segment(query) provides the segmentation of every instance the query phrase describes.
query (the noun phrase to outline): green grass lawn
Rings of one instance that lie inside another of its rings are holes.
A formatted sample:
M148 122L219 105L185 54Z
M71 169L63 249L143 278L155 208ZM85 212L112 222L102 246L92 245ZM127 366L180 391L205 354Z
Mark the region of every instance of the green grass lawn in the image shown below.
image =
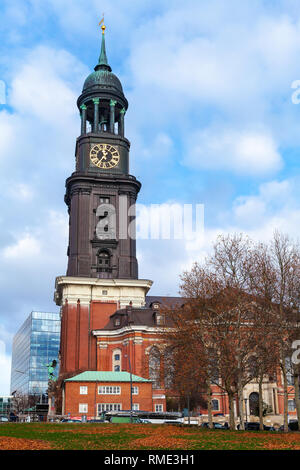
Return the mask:
M0 449L28 450L32 449L77 450L175 450L300 450L300 433L295 432L290 433L243 431L212 430L195 427L167 425L139 424L94 424L60 423L56 424L48 423L0 423Z

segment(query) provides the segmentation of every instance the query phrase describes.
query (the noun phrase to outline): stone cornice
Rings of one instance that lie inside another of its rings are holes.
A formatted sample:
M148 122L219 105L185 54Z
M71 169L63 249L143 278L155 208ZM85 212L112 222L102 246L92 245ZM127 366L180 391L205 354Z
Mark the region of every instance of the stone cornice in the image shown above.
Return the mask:
M57 305L62 305L67 299L70 304L76 304L79 298L82 305L89 305L90 301L117 302L121 306L129 305L129 302L132 301L133 306L141 306L145 304L145 297L152 285L153 281L142 279L108 279L62 276L56 277L54 299ZM105 290L108 292L104 295L102 291Z
M167 328L151 327L143 325L133 325L129 326L126 326L116 330L93 330L92 332L93 336L112 337L114 337L130 333L131 332L138 332L152 334L161 334L167 331L171 331L173 329L171 328ZM138 338L133 338L134 341Z

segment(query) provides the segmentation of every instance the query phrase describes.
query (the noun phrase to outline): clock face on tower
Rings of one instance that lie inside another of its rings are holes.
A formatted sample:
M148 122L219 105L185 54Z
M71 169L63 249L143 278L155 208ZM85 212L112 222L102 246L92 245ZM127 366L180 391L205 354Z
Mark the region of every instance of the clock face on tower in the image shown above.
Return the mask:
M99 168L104 169L110 169L118 165L120 159L120 155L117 149L113 146L109 144L102 143L98 144L92 145L90 152L90 159L93 164Z

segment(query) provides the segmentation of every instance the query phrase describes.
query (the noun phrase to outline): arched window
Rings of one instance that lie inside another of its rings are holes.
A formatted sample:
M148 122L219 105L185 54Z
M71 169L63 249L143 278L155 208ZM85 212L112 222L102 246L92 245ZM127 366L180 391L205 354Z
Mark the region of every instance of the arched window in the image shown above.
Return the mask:
M114 349L112 353L112 370L116 372L118 372L122 370L121 365L122 358L120 349Z
M98 253L97 258L98 256L98 266L97 268L98 272L109 272L111 269L111 260L110 253L106 250L100 250Z
M150 351L149 356L149 377L151 381L152 379L153 384L153 388L160 388L160 353L157 347L153 346Z
M252 392L249 396L249 401L250 415L258 416L259 414L259 394L256 392Z

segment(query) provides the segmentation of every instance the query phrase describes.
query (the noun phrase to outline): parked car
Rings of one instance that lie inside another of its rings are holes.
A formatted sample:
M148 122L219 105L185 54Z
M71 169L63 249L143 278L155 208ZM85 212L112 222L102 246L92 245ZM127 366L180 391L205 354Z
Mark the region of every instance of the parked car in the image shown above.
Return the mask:
M10 412L9 417L9 421L14 422L18 421L18 417L17 416L14 412Z
M0 416L0 422L7 422L10 420L5 416Z
M291 420L288 424L288 430L291 431L298 431L298 421L296 420ZM282 425L281 427L280 425L279 431L284 431L284 425Z
M61 422L64 423L81 423L82 421L77 419L73 419L65 418L67 419L62 419Z
M270 426L264 425L264 430L267 431L276 431L276 429L272 426Z
M245 430L250 430L259 431L260 429L260 423L258 422L246 422L245 425ZM264 425L263 428L264 431L275 431L275 428L272 426L270 426ZM237 427L238 431L240 429L240 425L238 423Z
M228 423L220 424L222 423L213 422L213 428L216 429L227 429L229 428ZM209 423L207 422L203 422L201 426L201 427L208 428L209 428Z

